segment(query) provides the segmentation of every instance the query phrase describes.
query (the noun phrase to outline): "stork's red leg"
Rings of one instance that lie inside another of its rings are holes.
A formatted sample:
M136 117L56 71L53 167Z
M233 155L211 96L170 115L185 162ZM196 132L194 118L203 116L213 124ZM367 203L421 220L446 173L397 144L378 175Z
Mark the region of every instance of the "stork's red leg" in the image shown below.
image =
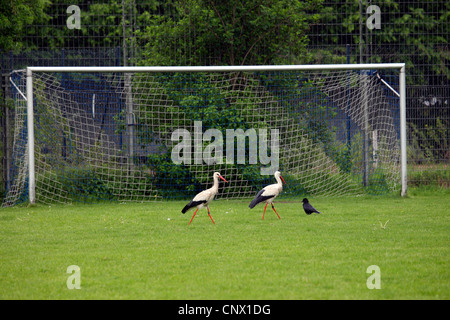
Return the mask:
M262 218L263 221L265 213L268 203L266 203L266 206L265 206Z
M273 211L274 210L277 215L280 220L281 218L276 211L273 204L271 204L272 206Z
M194 213L189 223L189 225L190 225L192 221L198 210L198 207L197 209Z
M213 223L214 225L215 223L210 213L209 208L209 206L208 208L207 206L208 214L210 218Z

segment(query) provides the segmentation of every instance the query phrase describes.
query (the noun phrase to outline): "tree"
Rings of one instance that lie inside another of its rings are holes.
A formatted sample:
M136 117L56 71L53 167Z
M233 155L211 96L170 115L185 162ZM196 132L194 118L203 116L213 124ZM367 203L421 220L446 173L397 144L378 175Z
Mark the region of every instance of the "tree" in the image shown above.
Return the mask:
M291 0L269 1L247 0L237 0L232 2L212 0L184 0L170 2L161 6L158 11L148 12L140 17L141 26L145 23L147 27L139 31L138 37L143 48L143 64L152 65L197 65L201 64L224 65L241 65L286 63L304 56L306 52L308 28L318 19L317 13L322 0L311 0L305 1ZM174 13L169 15L168 11Z
M50 0L16 0L12 1L8 0L0 0L0 50L5 52L12 50L18 52L28 45L24 37L27 35L27 28L32 25L42 23L48 20L49 16L45 14L45 8L50 4Z
M318 43L313 44L320 48L320 55L315 56L327 56L324 60L315 62L320 63L345 63L346 54L345 49L346 44L361 45L363 61L367 63L386 62L406 62L408 70L408 84L421 85L446 85L450 78L448 40L445 36L449 34L450 26L447 22L450 17L450 2L445 3L435 0L416 2L386 0L379 3L381 14L381 29L367 30L366 20L371 14L366 14L366 10L369 5L369 0L347 1L341 5L328 5L323 7L320 14L319 23L313 29L312 35L325 35L320 37ZM359 62L359 52L352 54L352 63ZM362 25L362 35L360 31L360 21Z

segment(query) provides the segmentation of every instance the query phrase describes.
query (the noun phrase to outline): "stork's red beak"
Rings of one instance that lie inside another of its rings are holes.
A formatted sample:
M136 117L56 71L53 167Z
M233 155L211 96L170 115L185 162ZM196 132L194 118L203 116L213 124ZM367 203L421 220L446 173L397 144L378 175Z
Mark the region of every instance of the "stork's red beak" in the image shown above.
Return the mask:
M286 183L282 176L280 174L280 177L284 184L286 184Z
M228 181L224 179L220 174L219 177L219 178L228 183Z

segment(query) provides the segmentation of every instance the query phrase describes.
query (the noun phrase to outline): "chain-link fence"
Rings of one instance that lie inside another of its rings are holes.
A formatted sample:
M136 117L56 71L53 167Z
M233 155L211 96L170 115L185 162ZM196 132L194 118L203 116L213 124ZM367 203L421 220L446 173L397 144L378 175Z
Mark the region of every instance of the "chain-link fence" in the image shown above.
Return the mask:
M450 112L449 29L450 1L336 1L320 0L298 1L282 0L273 2L255 1L234 2L193 0L165 1L142 0L86 1L79 3L72 0L47 2L36 0L5 3L2 15L9 24L5 24L0 35L1 56L0 159L0 197L11 181L12 124L14 119L14 109L10 99L13 88L9 79L10 72L28 66L109 66L132 65L201 65L264 64L301 64L403 62L407 64L408 179L410 186L429 184L450 186ZM387 73L382 75L395 89L398 85Z

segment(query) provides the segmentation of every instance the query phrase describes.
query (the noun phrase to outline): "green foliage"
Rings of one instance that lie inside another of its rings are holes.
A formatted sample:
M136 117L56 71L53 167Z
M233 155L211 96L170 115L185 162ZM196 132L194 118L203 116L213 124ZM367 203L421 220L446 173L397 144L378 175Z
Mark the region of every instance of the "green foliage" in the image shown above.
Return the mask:
M23 37L27 34L27 29L34 24L37 25L48 21L49 17L45 12L46 7L50 5L50 0L16 0L12 1L8 0L0 0L0 51L5 52L11 50L15 52L19 52L28 46Z
M313 13L320 6L321 0L300 1L296 0L285 0L262 4L256 0L236 1L232 4L221 1L190 0L171 2L160 7L170 7L175 14L171 15L161 15L157 12L149 12L141 16L141 21L145 21L146 28L138 31L137 35L144 48L144 59L141 64L152 65L192 65L205 64L205 59L213 58L212 64L221 65L241 65L278 63L291 57L287 55L294 55L297 59L304 53L307 42L307 32L309 25L317 20L318 15ZM185 37L186 30L195 30L196 37Z
M94 202L104 200L113 200L114 196L107 187L104 182L94 170L90 168L78 168L75 167L71 168L66 168L56 173L59 182L62 188L73 201L80 202Z
M154 154L148 156L148 160L147 167L154 173L149 181L163 199L183 199L188 198L201 191L201 185L188 168L182 165L178 165L174 164L170 157L170 154Z
M424 128L420 128L412 122L408 123L409 140L407 152L408 152L408 159L414 163L434 163L448 157L449 144L450 138L450 133L448 129L448 125L438 117L435 120L435 124L425 124Z
M90 26L81 28L79 37L81 41L86 41L85 45L95 47L101 42L103 47L118 47L122 45L121 36L123 35L122 6L123 0L110 0L106 3L94 3L89 5L89 10L84 12L82 10L81 23L84 26ZM125 22L129 23L131 22L127 21Z
M367 42L380 48L378 52L369 52L369 62L403 62L407 64L408 75L407 80L408 84L434 84L433 77L440 75L444 85L446 80L450 79L449 61L450 57L448 50L448 40L444 35L449 33L450 27L447 22L450 17L450 3L435 0L418 2L414 4L406 1L401 2L390 0L374 4L379 5L382 16L381 30L370 30L370 41L365 34L365 25L362 39L363 51L370 47ZM359 45L361 41L359 29L360 21L360 1L346 1L338 4L324 4L319 20L323 23L313 29L313 33L319 32L330 36L320 38L317 51L313 53L315 63L346 63L345 43L353 43ZM362 1L362 20L364 24L368 16L365 11L370 2ZM359 55L352 53L351 63L359 62ZM332 49L325 49L321 46L331 46ZM348 13L343 19L342 11ZM342 48L335 48L336 44ZM353 39L348 39L349 35Z
M437 186L450 189L450 170L449 166L445 164L423 165L424 166L411 164L408 167L408 187L416 187L431 186L429 187Z
M386 175L382 169L377 168L373 173L369 174L368 185L365 190L370 194L380 194L382 195L388 193L390 189L388 184Z

